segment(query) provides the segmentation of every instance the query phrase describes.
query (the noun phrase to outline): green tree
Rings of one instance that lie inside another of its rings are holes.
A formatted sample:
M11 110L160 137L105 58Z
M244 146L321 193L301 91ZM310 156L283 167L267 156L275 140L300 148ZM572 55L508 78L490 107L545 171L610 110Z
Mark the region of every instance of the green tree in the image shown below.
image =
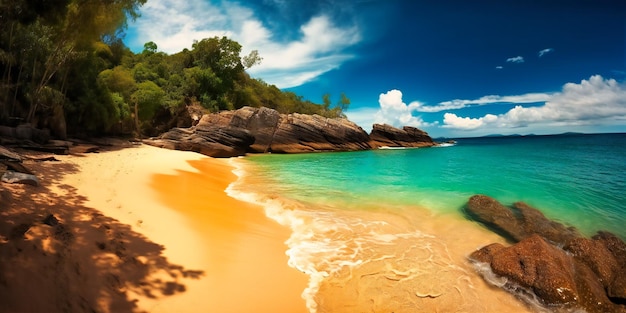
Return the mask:
M140 136L141 134L142 125L149 126L149 121L152 119L159 108L163 107L164 103L165 93L158 85L150 81L146 81L138 84L137 89L131 96L131 102L134 106L134 114L136 130Z
M144 46L143 54L153 54L157 52L157 44L152 41L145 43Z

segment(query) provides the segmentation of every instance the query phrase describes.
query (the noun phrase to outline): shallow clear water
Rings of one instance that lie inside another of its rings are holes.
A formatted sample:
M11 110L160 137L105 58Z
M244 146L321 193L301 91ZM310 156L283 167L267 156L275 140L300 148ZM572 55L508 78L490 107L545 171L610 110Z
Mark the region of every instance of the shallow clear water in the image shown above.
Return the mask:
M293 230L287 243L288 264L310 276L309 285L303 294L310 312L456 312L543 311L541 307L524 305L513 296L487 285L468 261L467 256L476 249L494 242L505 243L503 239L476 223L465 219L461 209L473 194L487 194L506 204L523 201L543 211L547 216L578 228L590 236L598 230L608 230L626 239L626 206L626 134L519 137L460 139L455 146L415 149L287 155L257 155L234 162L240 179L228 189L232 196L265 206L266 215Z
M473 194L487 194L507 205L521 200L541 210L548 216L575 226L589 234L601 229L626 237L626 228L622 226L626 220L626 134L598 134L594 135L514 137L459 139L457 145L449 147L355 152L287 155L262 155L248 158L264 177L266 191L311 203L343 203L355 209L362 203L384 203L421 206L437 212L458 212Z

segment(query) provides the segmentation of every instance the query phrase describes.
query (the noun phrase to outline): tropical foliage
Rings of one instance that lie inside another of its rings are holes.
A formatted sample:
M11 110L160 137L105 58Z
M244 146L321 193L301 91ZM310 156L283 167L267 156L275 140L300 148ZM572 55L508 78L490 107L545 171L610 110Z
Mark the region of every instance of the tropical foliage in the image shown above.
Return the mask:
M275 86L249 76L245 70L263 61L257 50L242 58L240 44L226 37L206 38L193 43L192 48L170 55L158 51L157 43L147 42L142 53L132 53L121 40L127 21L138 17L138 9L147 0L2 0L0 6L0 124L30 123L37 127L51 129L55 136L64 137L67 132L75 134L153 133L159 116L172 116L189 106L196 106L212 112L249 106L274 108L282 113L296 112L334 117L342 116L350 101L343 93L338 104L331 108L330 95L324 95L322 105L316 104L288 91L282 91Z

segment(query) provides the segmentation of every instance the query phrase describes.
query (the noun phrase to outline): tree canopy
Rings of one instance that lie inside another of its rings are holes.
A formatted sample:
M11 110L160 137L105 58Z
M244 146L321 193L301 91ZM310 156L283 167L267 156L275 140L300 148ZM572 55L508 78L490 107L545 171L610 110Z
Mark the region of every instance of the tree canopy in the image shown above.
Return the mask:
M296 112L334 117L342 116L351 101L343 94L335 107L331 108L330 95L324 95L322 104L316 104L288 91L282 91L275 86L250 77L245 70L261 63L263 59L256 50L245 56L241 56L242 45L226 37L205 38L194 42L191 50L186 49L171 55L158 51L157 42L146 42L142 53L133 53L123 43L121 38L128 19L139 17L138 9L147 0L3 0L0 6L0 124L29 123L37 127L51 129L56 136L65 137L65 130L75 134L93 134L150 133L155 127L156 117L174 113L188 106L198 106L209 112L240 108L244 106L269 107L284 113Z

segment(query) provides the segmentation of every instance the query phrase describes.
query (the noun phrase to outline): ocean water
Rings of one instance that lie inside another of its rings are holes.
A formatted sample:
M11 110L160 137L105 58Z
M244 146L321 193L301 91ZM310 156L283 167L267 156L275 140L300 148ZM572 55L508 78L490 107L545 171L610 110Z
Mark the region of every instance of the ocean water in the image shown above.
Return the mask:
M453 146L411 149L287 155L257 155L235 160L239 180L228 191L235 197L264 205L267 216L292 229L292 235L286 244L291 266L309 275L310 284L303 294L310 312L486 312L504 310L544 310L539 306L527 306L508 294L485 284L467 261L467 256L474 250L492 242L505 242L478 224L465 219L461 210L471 195L486 194L507 205L517 201L523 201L541 210L546 216L577 228L585 234L592 235L599 230L608 230L626 239L626 134L595 134L589 135L503 137L460 139Z

